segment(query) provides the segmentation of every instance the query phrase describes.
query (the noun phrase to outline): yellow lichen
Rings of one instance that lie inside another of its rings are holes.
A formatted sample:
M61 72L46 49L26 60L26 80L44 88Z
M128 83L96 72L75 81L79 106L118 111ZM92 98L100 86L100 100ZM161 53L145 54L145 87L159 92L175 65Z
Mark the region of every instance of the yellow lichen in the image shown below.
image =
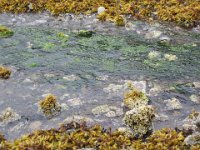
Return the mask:
M125 21L123 17L124 16L118 15L113 19L115 20L115 24L118 26L125 26Z
M0 78L7 79L10 77L11 73L12 72L8 69L2 66L0 66Z

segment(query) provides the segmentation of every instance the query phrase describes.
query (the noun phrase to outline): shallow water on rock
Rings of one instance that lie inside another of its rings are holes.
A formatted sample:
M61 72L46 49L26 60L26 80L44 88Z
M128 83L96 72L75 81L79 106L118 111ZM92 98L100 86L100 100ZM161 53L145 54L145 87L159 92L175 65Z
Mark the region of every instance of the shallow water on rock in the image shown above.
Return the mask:
M85 19L73 20L69 21L69 17L65 16L60 21L45 14L46 17L39 15L18 15L2 14L0 17L0 24L8 25L15 33L13 37L0 39L0 64L7 66L12 70L12 75L10 79L6 80L0 80L0 111L10 107L22 117L12 122L4 123L0 122L0 130L5 134L7 138L13 139L23 134L31 132L34 129L47 129L53 127L57 127L64 120L75 115L91 118L94 123L100 123L108 127L118 128L124 125L122 120L123 116L123 109L122 105L125 83L129 80L133 81L138 88L146 92L159 115L153 123L155 129L159 129L163 127L173 127L181 125L181 121L194 109L200 111L199 102L200 104L200 70L198 66L200 65L200 34L193 31L188 31L178 28L172 28L161 25L151 25L141 22L132 22L134 28L117 27L111 24L98 22L94 24L95 19L91 17ZM63 107L61 114L49 120L45 118L41 112L39 112L37 102L49 93L51 93L57 96L59 102ZM81 37L76 33L80 29L89 29L95 32L91 37ZM181 107L176 108L172 106L164 100L176 98L180 103ZM95 107L102 105L106 109L97 115L93 114ZM159 30L163 33L157 37L152 34ZM170 40L164 42L162 40L166 35Z

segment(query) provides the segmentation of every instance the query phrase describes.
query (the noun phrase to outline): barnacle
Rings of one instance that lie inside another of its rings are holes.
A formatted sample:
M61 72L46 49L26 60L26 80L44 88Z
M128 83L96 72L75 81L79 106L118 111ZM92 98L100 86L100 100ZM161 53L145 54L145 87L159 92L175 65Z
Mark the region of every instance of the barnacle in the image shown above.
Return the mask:
M125 116L124 117L124 121L126 125L133 129L133 135L136 137L141 137L145 135L149 132L151 131L152 123L152 121L155 115L154 108L150 105L145 106L145 105L137 108L133 108L132 110L126 112Z
M57 101L56 97L54 95L50 94L48 95L43 99L39 101L39 106L42 111L47 118L51 118L56 115L60 113L61 109L61 107L59 103Z
M147 105L149 100L148 99L146 95L142 92L138 91L138 90L134 88L129 91L125 93L123 101L124 105L130 109L136 108L140 106Z
M8 37L13 35L15 33L13 31L4 26L0 25L0 38L4 37Z
M0 66L0 78L7 79L10 77L11 73L12 72L8 69L2 66Z

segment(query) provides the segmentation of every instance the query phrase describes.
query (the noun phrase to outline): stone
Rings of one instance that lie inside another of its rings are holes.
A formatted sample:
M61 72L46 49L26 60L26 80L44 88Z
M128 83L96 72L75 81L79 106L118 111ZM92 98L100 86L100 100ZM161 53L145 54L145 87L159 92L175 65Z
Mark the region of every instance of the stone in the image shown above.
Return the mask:
M190 96L190 100L197 104L200 104L200 96L198 96L193 94Z
M200 88L200 82L193 82L193 83L195 87L196 88Z
M65 110L65 111L69 109L68 105L65 103L61 103L61 110Z
M110 111L110 109L108 105L102 105L98 106L92 109L92 113L95 115L98 115L106 113Z
M159 38L162 34L162 32L158 30L154 30L150 31L145 34L145 38L148 39L152 39Z
M30 129L33 130L39 129L41 127L42 123L41 121L33 121L35 122L31 122L31 124L29 126Z
M161 36L159 39L159 43L164 44L170 44L171 40L172 39L165 35Z
M174 61L178 59L179 58L175 55L169 54L164 54L164 58L169 61Z
M79 98L75 98L67 100L67 104L71 106L79 106L83 104L82 100Z
M162 122L170 120L169 119L169 117L167 115L159 113L156 113L155 115L155 119L153 120L157 121L161 121Z
M70 117L65 118L63 122L61 123L64 124L68 124L72 122L82 123L83 122L90 123L94 123L94 120L90 118L83 116L79 115L75 115Z
M97 13L100 14L104 12L105 12L106 8L105 10L105 7L101 7L103 6L99 7L98 6L98 10Z
M151 51L150 53L149 51L148 58L151 60L157 60L161 58L161 53L157 51Z
M112 117L116 117L116 115L115 111L110 111L106 113L105 116L111 118Z
M11 107L9 107L7 108L0 113L0 124L4 123L3 124L5 123L6 125L7 123L15 121L20 119L22 117L14 111Z
M182 104L180 102L177 98L171 98L173 99L164 100L164 102L166 105L166 109L169 110L177 110L182 109Z
M186 137L184 141L186 144L187 145L195 145L200 144L200 132L197 132L193 133L193 134Z
M69 76L64 76L63 79L69 81L73 81L78 80L78 77L74 75L67 75Z

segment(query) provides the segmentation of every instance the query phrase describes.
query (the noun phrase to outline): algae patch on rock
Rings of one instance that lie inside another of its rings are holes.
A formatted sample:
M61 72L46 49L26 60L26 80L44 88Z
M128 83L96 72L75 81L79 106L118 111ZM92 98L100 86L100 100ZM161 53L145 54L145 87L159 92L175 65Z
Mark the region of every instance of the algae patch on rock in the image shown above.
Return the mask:
M50 94L48 95L43 99L39 101L39 106L42 111L47 118L51 118L56 115L58 115L61 111L61 107L59 103L57 101L56 97L54 95Z
M11 73L12 72L8 69L2 66L0 66L0 78L4 79L8 79L10 77Z
M4 38L12 36L14 33L13 31L8 28L4 26L0 25L0 38Z

